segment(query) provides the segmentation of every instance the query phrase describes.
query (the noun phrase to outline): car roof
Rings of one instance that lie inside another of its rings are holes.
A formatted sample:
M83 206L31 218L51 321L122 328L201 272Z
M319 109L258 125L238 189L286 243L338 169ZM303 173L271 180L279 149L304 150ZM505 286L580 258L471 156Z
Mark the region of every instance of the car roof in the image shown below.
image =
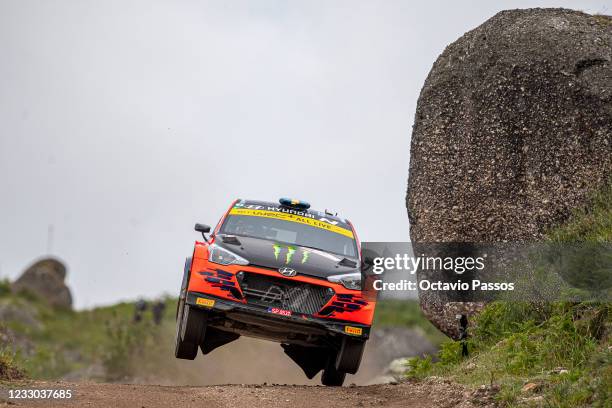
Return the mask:
M310 208L306 210L297 208L291 210L294 210L296 214L303 213L309 214L314 216L318 218L324 218L330 220L332 220L345 225L350 226L350 222L346 219L322 211L315 210ZM282 206L279 202L274 202L258 200L242 199L238 199L237 202L242 206L252 206L254 207L259 206L263 207L286 208L291 208Z

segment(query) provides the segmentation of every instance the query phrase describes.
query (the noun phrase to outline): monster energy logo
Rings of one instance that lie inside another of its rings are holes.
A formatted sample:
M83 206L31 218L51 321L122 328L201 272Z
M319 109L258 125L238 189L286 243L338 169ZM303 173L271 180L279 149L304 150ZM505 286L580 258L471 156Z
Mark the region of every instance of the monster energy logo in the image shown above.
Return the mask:
M295 246L283 246L278 244L274 244L273 247L275 259L278 260L284 247L288 250L285 255L285 264L289 264L292 260L295 253L297 251ZM301 262L302 264L306 263L309 257L310 253L309 251L302 249L302 257Z

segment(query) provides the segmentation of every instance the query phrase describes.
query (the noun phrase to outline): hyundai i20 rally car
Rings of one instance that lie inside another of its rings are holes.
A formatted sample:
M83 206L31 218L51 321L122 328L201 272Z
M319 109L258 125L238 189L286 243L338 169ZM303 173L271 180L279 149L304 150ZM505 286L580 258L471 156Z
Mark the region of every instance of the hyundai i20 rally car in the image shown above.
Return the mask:
M280 203L240 200L234 202L207 239L205 234L212 230L208 225L196 224L195 229L203 234L204 242L196 242L192 257L186 260L177 311L177 327L175 343L176 358L194 359L199 348L205 354L244 335L279 342L287 355L298 364L310 379L323 370L321 380L324 385L341 386L347 373L355 374L358 369L372 322L376 301L364 295L362 290L360 245L352 225L349 221L326 212L312 211L306 202L281 198Z

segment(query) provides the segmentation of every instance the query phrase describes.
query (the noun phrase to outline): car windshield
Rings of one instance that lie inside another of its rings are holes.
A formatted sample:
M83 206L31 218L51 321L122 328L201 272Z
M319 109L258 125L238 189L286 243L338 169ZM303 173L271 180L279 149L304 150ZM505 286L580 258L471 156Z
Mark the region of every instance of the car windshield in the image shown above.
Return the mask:
M219 232L225 234L259 238L318 249L348 257L357 257L357 250L352 231L342 228L336 227L332 230L293 221L247 215L235 215L229 214L225 220Z

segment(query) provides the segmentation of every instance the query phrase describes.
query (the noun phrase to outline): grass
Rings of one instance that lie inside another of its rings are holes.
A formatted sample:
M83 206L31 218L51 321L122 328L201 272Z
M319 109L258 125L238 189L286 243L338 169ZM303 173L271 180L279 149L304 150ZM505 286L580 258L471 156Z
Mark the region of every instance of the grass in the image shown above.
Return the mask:
M612 181L603 189L593 194L588 206L578 210L574 214L564 226L552 229L548 234L551 241L564 243L583 242L612 242Z
M433 375L443 376L464 384L475 386L486 384L496 384L500 386L499 401L509 406L515 406L531 394L522 392L523 385L534 382L538 394L544 397L549 406L569 407L605 405L610 402L609 388L612 383L612 352L610 348L611 311L609 304L579 304L561 303L549 304L546 310L535 310L528 304L501 302L490 303L478 317L468 343L470 358L461 357L461 343L451 341L443 343L438 356L440 361L433 364L431 358L410 360L408 375L415 378L421 378Z
M165 298L166 308L162 325L158 326L153 324L150 311L146 312L144 320L136 325L133 320L134 303L125 303L83 311L75 311L63 309L54 309L35 299L25 299L20 295L0 293L0 302L9 303L23 310L28 310L28 314L34 316L38 324L28 324L15 319L5 323L5 328L26 340L35 347L22 346L13 357L12 365L18 365L28 377L39 379L54 379L98 365L104 367L102 380L113 381L132 376L138 369L136 360L152 361L159 351L161 334L173 333L175 299Z
M461 343L451 341L443 342L437 357L439 361L433 362L431 357L410 359L407 375L416 379L436 375L471 386L494 385L499 386L498 401L503 406L523 406L576 407L584 406L607 407L612 406L612 304L608 302L565 302L547 303L525 302L503 302L498 301L488 305L472 322L467 343L470 353L469 357L461 356ZM612 187L609 186L593 196L589 206L576 212L565 226L551 230L548 236L552 242L565 243L579 242L598 243L612 242ZM587 274L591 272L586 262L576 273Z
M612 16L601 14L598 13L593 15L594 20L599 24L605 26L611 26L612 24Z
M40 324L32 325L17 321L8 322L7 327L14 332L26 337L36 346L30 353L18 352L14 357L13 363L21 367L29 377L39 379L55 379L99 365L103 369L98 380L115 381L153 376L162 366L169 379L184 369L171 353L175 327L174 315L176 303L176 298L166 298L165 314L160 326L153 324L150 310L146 313L144 319L137 324L133 323L134 303L124 303L82 311L60 310L52 309L36 299L25 300L19 295L0 295L0 302L9 302L21 308L29 308ZM378 327L393 326L419 327L433 344L437 345L446 339L422 314L417 302L386 300L379 303L374 324Z

